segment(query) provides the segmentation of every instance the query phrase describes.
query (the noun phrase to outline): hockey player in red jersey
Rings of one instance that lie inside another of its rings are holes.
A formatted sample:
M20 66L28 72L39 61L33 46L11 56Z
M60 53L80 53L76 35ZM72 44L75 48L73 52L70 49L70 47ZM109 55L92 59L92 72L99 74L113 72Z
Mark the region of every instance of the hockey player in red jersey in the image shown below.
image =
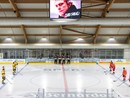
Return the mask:
M123 67L122 75L123 79L124 82L126 79L127 73L127 69L126 71L125 67Z
M115 74L116 65L113 63L112 66L112 70L113 72L111 73Z
M109 67L111 73L112 70L113 64L113 63L111 60Z

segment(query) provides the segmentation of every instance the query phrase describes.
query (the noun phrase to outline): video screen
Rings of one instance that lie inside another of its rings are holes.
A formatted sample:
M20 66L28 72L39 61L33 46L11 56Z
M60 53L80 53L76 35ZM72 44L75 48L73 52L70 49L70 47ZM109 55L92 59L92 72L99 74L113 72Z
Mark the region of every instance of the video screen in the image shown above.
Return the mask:
M81 0L50 0L50 19L79 19L81 16Z

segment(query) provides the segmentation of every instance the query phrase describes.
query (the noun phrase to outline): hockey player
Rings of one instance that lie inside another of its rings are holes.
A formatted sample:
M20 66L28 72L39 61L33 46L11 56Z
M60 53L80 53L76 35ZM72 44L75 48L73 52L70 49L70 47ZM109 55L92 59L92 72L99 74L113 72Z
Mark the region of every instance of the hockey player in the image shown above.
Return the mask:
M13 62L17 65L18 65L18 62L17 61Z
M113 62L111 61L109 66L110 72L113 70Z
M16 67L17 63L13 62L12 66L13 70L12 74L13 73L14 76L16 73Z
M67 59L67 64L70 64L70 56L68 54Z
M112 70L113 72L111 73L115 74L116 65L113 63L112 66Z
M123 81L127 80L126 79L127 73L127 69L126 71L125 67L123 67L123 73L122 71Z
M63 56L62 60L62 64L65 64L65 56Z
M128 79L130 83L130 71L129 73L129 79Z
M130 76L129 78L129 83L130 81Z
M2 75L2 84L5 84L5 82L4 82L6 78L5 75L5 69L3 65L1 73Z
M54 64L57 64L57 57L55 56L54 60Z

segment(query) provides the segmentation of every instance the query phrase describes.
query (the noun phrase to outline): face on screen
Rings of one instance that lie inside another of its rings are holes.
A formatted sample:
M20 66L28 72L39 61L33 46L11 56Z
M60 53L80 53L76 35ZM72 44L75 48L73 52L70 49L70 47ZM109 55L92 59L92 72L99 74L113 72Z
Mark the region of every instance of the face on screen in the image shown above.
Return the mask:
M50 17L51 20L56 19L79 19L81 14L81 9L80 11L81 7L81 0L50 0L50 15L49 13Z
M61 16L65 16L64 15L68 9L68 6L66 0L55 0L55 5L59 12L60 17Z

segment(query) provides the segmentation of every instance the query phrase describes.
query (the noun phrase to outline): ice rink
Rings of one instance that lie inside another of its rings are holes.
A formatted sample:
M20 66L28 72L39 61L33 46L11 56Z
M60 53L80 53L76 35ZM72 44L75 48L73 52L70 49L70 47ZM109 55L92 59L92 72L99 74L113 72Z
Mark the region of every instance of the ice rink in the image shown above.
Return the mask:
M107 97L106 93L108 88L108 92L111 92L113 89L115 93L112 94L117 94L121 95L116 98L130 98L130 86L129 88L130 83L128 80L130 69L130 65L128 65L116 64L116 71L115 75L109 73L109 64L63 64L65 65L59 64L25 64L19 64L17 69L17 73L14 77L12 74L12 66L8 64L4 64L6 72L6 76L7 80L6 79L6 84L0 84L0 98L39 98L38 93L43 91L44 89L44 96L47 98L65 98L65 96L61 93L64 92L69 92L73 93L73 96L69 95L67 95L67 97L72 98L76 97L81 98L107 98ZM120 77L122 73L122 69L125 65L126 68L128 73L126 82L122 82L122 77ZM82 92L84 93L75 96L74 94L78 92ZM3 65L3 64L0 65L1 66L0 71ZM55 93L58 92L60 92L59 93ZM86 96L83 95L86 94Z

